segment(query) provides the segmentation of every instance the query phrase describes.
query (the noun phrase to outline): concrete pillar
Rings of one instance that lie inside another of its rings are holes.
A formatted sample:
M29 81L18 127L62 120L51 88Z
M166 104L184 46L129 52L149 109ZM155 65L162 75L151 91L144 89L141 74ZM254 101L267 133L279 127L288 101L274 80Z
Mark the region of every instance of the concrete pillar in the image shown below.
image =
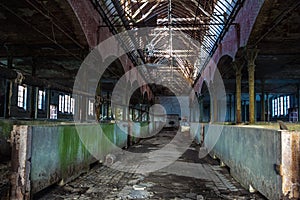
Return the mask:
M238 124L242 122L242 114L241 97L241 88L242 74L243 62L239 62L235 61L233 63L232 61L232 66L236 72L236 123Z
M255 62L258 52L258 50L256 49L247 49L247 54L246 52L248 64L248 73L249 91L249 122L250 124L254 124L255 122Z

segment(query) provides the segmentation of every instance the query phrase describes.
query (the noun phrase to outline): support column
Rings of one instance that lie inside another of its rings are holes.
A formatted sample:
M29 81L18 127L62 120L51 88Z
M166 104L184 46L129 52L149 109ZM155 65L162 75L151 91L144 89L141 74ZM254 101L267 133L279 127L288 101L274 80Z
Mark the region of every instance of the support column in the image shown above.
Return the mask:
M215 94L213 97L213 101L214 105L213 106L214 110L213 108L214 118L214 122L218 122L219 121L218 116L218 100Z
M270 108L269 99L269 95L267 92L266 97L266 106L267 118L267 122L271 121L270 120L270 111L269 106Z
M109 98L109 92L107 92L106 97L107 101L106 108L106 119L108 119L110 117L109 110L110 99Z
M244 119L246 123L247 120L247 104L246 100L243 101L244 105Z
M199 95L198 100L199 98L199 107L200 111L199 109L200 114L199 119L200 122L203 122L203 113L204 115L203 108L203 97L204 99L203 95Z
M86 122L88 117L89 103L88 105L89 100L88 102L88 96L83 95L81 96L80 107L80 121L82 122ZM82 91L87 91L88 83L87 75L87 71L85 69L83 76L85 81L83 81L81 86Z
M46 109L45 107L47 115L47 119L50 119L50 105L51 95L51 91L52 90L48 89L46 91L47 102L46 103Z
M233 120L231 121L235 122L236 120L236 109L233 108L236 108L236 94L233 94L233 107L232 111L233 113L232 114Z
M209 85L210 101L210 122L216 122L217 120L217 101L215 93L214 83L211 80Z
M265 122L266 121L265 118L265 97L264 86L265 82L263 79L261 82L262 85L261 86L262 93L261 96L261 121Z
M6 101L5 104L5 108L4 117L6 118L10 118L11 116L11 102L13 101L11 101L13 90L13 80L9 80L11 81L6 81L6 91L5 98L6 96L5 101ZM10 69L12 69L13 59L12 55L11 57L10 55L7 59L7 67Z
M258 50L256 49L247 49L247 53L248 69L248 73L249 91L249 122L250 124L254 124L255 122L255 61L257 56Z
M37 87L31 86L29 92L30 90L30 118L32 119L36 119L36 115L35 112L37 112L38 95L37 92L38 94L38 89L35 88ZM32 70L31 75L34 77L36 77L36 63L35 59L32 59Z
M230 123L232 120L232 96L233 95L229 94L229 119L228 119Z
M99 82L96 89L95 102L95 114L96 112L95 118L98 123L100 121L101 109L102 100L101 95L101 83L99 80Z
M38 117L38 104L39 92L39 88L38 87L34 87L35 92L35 96L34 99L35 97L34 108L34 119L37 119Z
M239 124L242 122L242 114L241 97L241 88L242 74L243 62L239 62L235 61L233 63L232 61L232 66L236 72L236 123Z

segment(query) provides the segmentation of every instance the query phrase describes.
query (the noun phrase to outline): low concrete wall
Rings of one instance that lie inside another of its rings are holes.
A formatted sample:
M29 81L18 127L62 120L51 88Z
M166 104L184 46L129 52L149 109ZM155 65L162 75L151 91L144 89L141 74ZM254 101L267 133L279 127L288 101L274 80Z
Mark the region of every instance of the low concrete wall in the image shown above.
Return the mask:
M66 181L89 169L90 164L96 161L96 159L104 160L105 156L113 151L115 145L121 148L125 147L127 143L127 134L122 131L116 124L90 124L88 125L76 125L44 126L32 126L31 129L32 138L31 147L32 151L31 160L31 192L34 193L62 179Z
M84 171L89 169L89 165L97 160L104 160L106 155L113 152L117 148L121 148L126 147L128 138L127 129L136 138L141 135L145 136L153 127L148 127L146 123L135 123L121 122L117 124L113 123L109 124L82 124L78 125L70 124L63 125L59 124L55 125L15 125L11 134L13 150L13 160L14 176L16 180L12 183L13 187L17 191L15 195L17 198L21 197L28 198L29 194L33 194L49 186L62 180L67 181L74 178ZM18 140L19 136L24 136L24 140Z
M283 136L281 131L267 129L235 126L224 126L220 135L218 135L218 131L223 127L220 125L214 125L210 124L205 126L204 135L204 144L208 149L212 149L209 155L216 156L230 168L230 172L244 187L249 188L250 186L257 190L269 199L275 200L282 199L284 195L289 195L291 192L291 185L299 183L299 179L293 179L293 183L289 182L290 190L288 189L284 191L283 188L287 188L286 184L281 181L290 175L288 174L297 174L300 172L295 169L295 165L299 165L299 151L298 154L298 162L295 158L293 162L289 157L292 157L286 149L291 149L291 145L281 139L289 137L292 141L291 134ZM283 161L287 159L291 162ZM285 174L281 173L286 170ZM210 129L209 134L208 133L208 128ZM293 191L296 195L297 191ZM293 197L298 197L294 195Z

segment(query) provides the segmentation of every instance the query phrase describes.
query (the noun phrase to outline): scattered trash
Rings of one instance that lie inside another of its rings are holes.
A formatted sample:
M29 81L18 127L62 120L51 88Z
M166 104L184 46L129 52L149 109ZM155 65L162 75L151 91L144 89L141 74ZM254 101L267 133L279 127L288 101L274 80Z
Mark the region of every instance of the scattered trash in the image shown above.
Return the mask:
M133 189L136 190L145 190L146 188L146 186L142 185L133 185Z
M114 162L115 164L116 158L116 156L112 154L107 154L109 155L106 155L105 163L107 166L111 166Z
M201 195L197 195L197 200L204 200L204 197Z
M187 198L192 198L193 199L198 195L194 193L189 193L187 194L186 195Z

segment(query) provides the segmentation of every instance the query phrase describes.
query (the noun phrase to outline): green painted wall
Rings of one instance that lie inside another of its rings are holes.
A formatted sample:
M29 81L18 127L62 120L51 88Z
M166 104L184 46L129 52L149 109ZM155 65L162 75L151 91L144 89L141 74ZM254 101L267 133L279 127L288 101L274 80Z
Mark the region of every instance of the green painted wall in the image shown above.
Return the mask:
M127 143L127 134L122 131L116 124L83 124L81 125L76 125L32 126L32 147L31 170L32 191L34 193L62 179L66 180L70 177L75 176L88 169L90 164L96 161L96 159L104 160L104 158L107 154L112 152L117 147L125 147Z

